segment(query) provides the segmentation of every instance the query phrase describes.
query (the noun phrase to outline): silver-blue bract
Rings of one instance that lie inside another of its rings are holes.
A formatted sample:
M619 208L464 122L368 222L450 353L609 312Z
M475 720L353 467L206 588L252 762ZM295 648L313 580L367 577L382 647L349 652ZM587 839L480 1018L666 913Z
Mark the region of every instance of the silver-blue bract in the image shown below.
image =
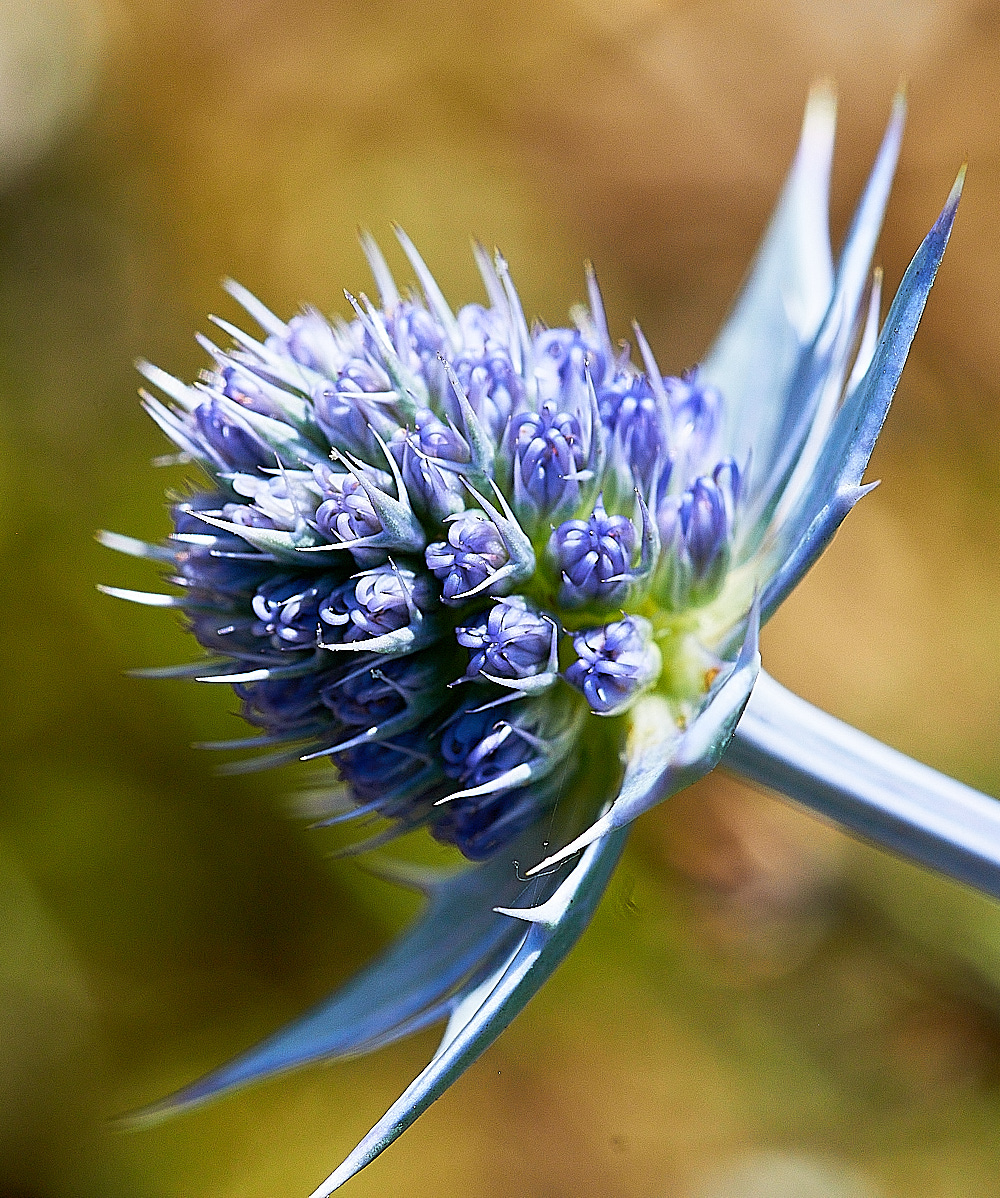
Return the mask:
M174 533L162 547L104 533L108 546L164 563L179 594L106 590L127 599L182 610L208 657L195 665L145 673L233 684L258 735L215 747L269 750L235 769L320 757L336 765L323 823L368 829L347 851L363 852L422 826L474 864L431 882L398 864L376 866L425 890L425 912L396 943L331 998L248 1053L138 1116L151 1119L305 1062L363 1054L438 1021L447 1025L435 1058L313 1197L330 1194L383 1150L494 1040L563 958L586 926L620 855L629 822L720 763L844 823L848 828L1000 896L1000 805L886 748L808 706L759 671L758 629L815 560L867 486L861 483L951 230L963 175L907 270L884 324L879 325L879 275L870 268L902 136L904 105L900 96L838 261L830 253L827 214L835 100L823 86L810 96L799 151L751 274L728 322L700 366L682 377L663 376L644 334L634 328L641 368L612 343L594 273L573 329L528 325L505 261L475 249L489 302L452 311L410 239L396 230L420 287L402 295L372 238L362 237L380 302L349 296L353 318L329 322L310 309L284 323L235 283L228 289L265 331L261 341L220 320L233 349L206 344L215 366L192 387L147 364L142 373L167 399L145 398L151 416L210 481L174 505Z

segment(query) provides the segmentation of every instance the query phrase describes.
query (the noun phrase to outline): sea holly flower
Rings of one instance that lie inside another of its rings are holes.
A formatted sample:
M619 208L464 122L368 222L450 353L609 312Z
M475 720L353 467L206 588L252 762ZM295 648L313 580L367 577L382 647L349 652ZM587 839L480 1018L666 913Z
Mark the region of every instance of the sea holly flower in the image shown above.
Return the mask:
M573 329L529 325L505 260L475 249L488 301L453 312L409 238L397 231L419 287L402 294L372 238L362 237L380 299L348 297L353 316L329 322L311 309L285 323L235 283L228 289L264 331L259 340L220 320L233 348L210 345L214 368L192 387L147 364L142 373L165 398L145 398L153 419L207 478L173 509L174 530L162 546L104 533L108 546L161 563L176 590L164 595L105 588L119 597L182 611L207 656L195 664L144 673L233 684L255 735L216 747L266 749L239 769L317 757L332 763L326 824L364 829L344 851L365 852L421 827L471 864L434 882L380 859L376 866L425 889L425 912L397 942L338 992L269 1040L145 1112L147 1118L199 1103L237 1085L308 1062L364 1053L438 1021L446 1028L434 1059L313 1197L327 1196L387 1147L501 1032L574 944L594 911L635 817L724 761L729 768L840 820L851 829L1000 896L1000 806L821 714L761 673L757 631L822 551L867 486L861 482L954 222L962 175L907 271L881 326L878 274L870 268L901 140L905 105L900 97L839 257L833 261L826 222L835 101L822 86L810 96L798 153L747 283L721 333L696 369L665 376L639 327L633 351L615 349L593 271Z

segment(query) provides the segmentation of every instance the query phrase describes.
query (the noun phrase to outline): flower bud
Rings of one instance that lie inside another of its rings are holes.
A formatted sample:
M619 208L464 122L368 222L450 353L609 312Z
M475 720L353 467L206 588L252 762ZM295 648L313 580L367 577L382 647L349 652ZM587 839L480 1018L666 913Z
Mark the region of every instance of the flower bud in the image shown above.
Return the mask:
M715 387L701 381L696 368L679 377L668 377L663 380L670 404L672 416L672 440L676 456L685 463L685 474L690 477L689 471L702 468L719 432L723 406L721 395Z
M438 354L445 350L445 338L440 327L431 314L422 306L409 300L404 300L395 307L386 323L398 354L413 370L418 371L436 367Z
M252 683L234 684L234 689L243 701L241 713L248 722L273 734L310 726L330 716L324 706L321 692L332 672L312 673L290 678L275 678Z
M524 395L524 385L514 368L507 350L490 348L479 354L466 353L457 357L453 365L456 374L468 398L473 410L494 443L499 443L512 414L521 403Z
M447 603L461 603L470 592L481 587L509 561L509 553L499 530L484 512L477 509L470 509L458 515L449 522L447 542L435 542L426 547L425 556L427 566L442 585L442 598Z
M680 496L669 496L661 502L657 514L662 550L655 586L656 593L667 606L675 610L705 604L717 595L725 579L731 558L733 524L740 491L740 473L731 458L717 465L712 475L699 476Z
M588 520L567 520L555 529L550 539L548 553L562 577L560 601L570 607L579 607L591 603L612 607L620 603L628 592L630 581L629 575L637 541L635 528L628 518L618 515L608 515L599 496L593 512Z
M512 841L535 821L551 804L550 794L545 787L528 786L515 791L503 793L476 801L459 800L441 809L442 814L436 814L430 832L440 842L453 845L469 860L480 861L487 859Z
M268 337L267 348L285 354L298 364L329 378L334 378L343 365L345 353L330 325L316 309L310 308L288 320L284 335Z
M354 475L324 469L324 501L316 508L315 518L318 531L331 542L349 543L365 537L374 537L383 531L382 524L365 489ZM380 549L351 548L351 555L359 566L365 567L379 564L385 560L385 554Z
M442 755L446 774L469 787L477 787L505 775L517 766L530 761L537 749L515 725L504 719L498 719L496 710L467 710L449 725L442 737Z
M537 412L522 413L512 421L509 436L515 465L514 490L514 510L528 524L538 525L546 518L576 507L580 495L579 476L585 465L586 456L580 422L576 416L559 409L553 401L545 401Z
M275 452L262 441L250 427L231 412L224 409L217 400L211 399L200 405L194 410L193 416L199 435L229 469L250 473L261 467L272 467L275 462Z
M640 616L627 616L620 620L575 634L573 642L578 658L565 670L566 681L582 692L593 712L598 715L611 716L626 710L659 677L662 661L660 652L652 636L652 625Z
M368 741L357 744L335 755L337 768L343 780L351 786L357 802L363 806L377 801L379 813L391 818L404 815L407 807L441 776L440 765L428 759L428 729L420 726L384 742Z
M577 329L544 329L534 338L534 365L533 376L540 403L551 402L566 410L581 410L586 406L587 372L596 386L601 386L607 366L603 355L594 345L587 343Z
M318 500L317 489L311 474L283 470L281 473L263 478L258 474L237 474L232 481L233 490L253 501L251 510L265 522L248 516L241 509L247 505L227 505L222 512L225 518L248 527L264 527L291 531L301 527L307 518L312 518ZM233 514L226 515L227 509Z
M465 508L465 493L457 472L445 463L466 464L470 461L469 448L462 437L428 409L419 409L414 417L414 430L397 430L390 448L399 464L406 489L413 503L433 519L443 520Z
M338 580L332 575L312 576L280 575L257 588L251 604L259 623L255 630L256 635L269 637L273 646L279 649L315 649L319 639L321 606L329 602Z
M602 421L614 439L618 456L636 479L651 481L668 452L667 438L669 430L665 425L664 415L649 382L644 375L618 374L611 384L598 391L599 409Z
M538 676L544 672L552 657L553 643L557 631L554 622L532 610L523 596L513 596L497 601L485 617L473 624L456 628L456 638L459 644L471 650L465 678L471 679L481 674L492 680L499 679L518 681Z
M400 629L409 627L421 619L421 612L431 610L434 598L426 578L415 575L412 570L396 567L390 563L365 572L329 592L318 609L325 639L331 637L334 645L379 638Z
M397 423L378 400L393 393L393 384L379 365L365 358L350 358L337 375L335 383L319 385L312 394L316 422L333 447L345 452L355 453L370 461L377 461L382 455L375 433L388 441L397 429Z
M288 419L286 410L272 395L279 389L272 387L267 387L257 379L249 369L241 366L224 365L215 377L216 385L225 397L259 414L283 421Z
M322 703L347 727L372 727L382 724L404 712L428 692L439 685L439 667L432 654L424 653L391 659L376 667L367 665L350 671L341 678L335 678L321 692Z

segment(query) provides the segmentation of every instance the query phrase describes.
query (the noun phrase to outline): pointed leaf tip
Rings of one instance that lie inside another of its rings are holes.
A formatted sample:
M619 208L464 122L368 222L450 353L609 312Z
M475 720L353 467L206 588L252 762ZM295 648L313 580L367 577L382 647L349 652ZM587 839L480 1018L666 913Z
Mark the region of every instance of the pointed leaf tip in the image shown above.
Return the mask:
M167 547L148 543L129 536L104 530L97 530L94 535L96 541L104 547L130 556L170 563L175 561L175 553Z
M837 102L837 89L831 78L821 78L813 83L809 89L803 122L803 135L828 130L832 133L832 127L836 120Z
M743 460L753 446L754 469L766 477L783 445L783 426L788 415L786 399L801 363L804 348L812 343L830 306L834 284L834 270L829 235L829 188L836 120L836 99L832 87L825 82L814 85L806 105L797 152L750 272L728 318L702 362L701 374L727 397L727 447L737 460Z
M181 597L158 593L146 592L100 584L96 584L96 589L103 594L145 606L160 607L179 607L185 604Z
M961 165L950 193L946 205L946 210L956 208L961 197L967 172L968 162L966 161Z
M918 248L903 277L862 377L858 379L833 419L807 485L795 502L795 508L780 529L783 560L765 586L764 613L769 616L820 555L862 492L857 491L885 419L932 286L949 241L966 174L963 163L940 214Z
M560 909L556 923L531 921L530 926L514 939L510 951L495 958L496 966L476 985L458 992L451 1002L451 1017L439 1049L429 1064L336 1170L309 1197L326 1198L377 1157L492 1044L564 958L589 923L624 846L626 831L620 830L594 844L559 883L552 897Z
M924 240L925 245L940 241L941 247L933 267L935 275L951 233L960 200L963 192L968 163L964 162L958 172L941 212Z
M901 126L905 124L908 108L908 102L905 84L894 94L890 119L889 126Z
M372 234L360 225L357 231L359 241L377 286L384 309L389 310L396 307L401 299L390 269L379 246Z

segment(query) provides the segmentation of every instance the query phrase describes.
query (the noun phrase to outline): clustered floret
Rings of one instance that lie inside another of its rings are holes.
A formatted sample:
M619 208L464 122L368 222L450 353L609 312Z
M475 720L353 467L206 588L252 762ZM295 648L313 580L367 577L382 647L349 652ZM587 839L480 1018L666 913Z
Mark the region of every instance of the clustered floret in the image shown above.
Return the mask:
M631 364L628 347L613 350L595 280L575 329L528 326L503 260L476 253L491 303L451 311L409 240L400 235L423 292L401 296L372 239L363 241L381 294L379 305L349 296L354 318L330 322L310 309L283 323L235 283L229 289L266 331L261 342L220 320L235 346L226 352L205 341L216 365L191 387L147 364L142 370L168 401L145 396L147 408L187 460L199 463L213 481L175 505L170 557L191 629L211 657L200 673L233 684L260 743L280 748L262 761L331 756L359 816L388 817L401 830L422 825L475 860L494 852L547 811L576 764L576 747L586 716L618 716L658 681L662 669L655 613L685 612L717 597L733 563L734 531L740 511L740 468L717 451L722 398L693 371L681 378L663 377L637 329L645 370Z

